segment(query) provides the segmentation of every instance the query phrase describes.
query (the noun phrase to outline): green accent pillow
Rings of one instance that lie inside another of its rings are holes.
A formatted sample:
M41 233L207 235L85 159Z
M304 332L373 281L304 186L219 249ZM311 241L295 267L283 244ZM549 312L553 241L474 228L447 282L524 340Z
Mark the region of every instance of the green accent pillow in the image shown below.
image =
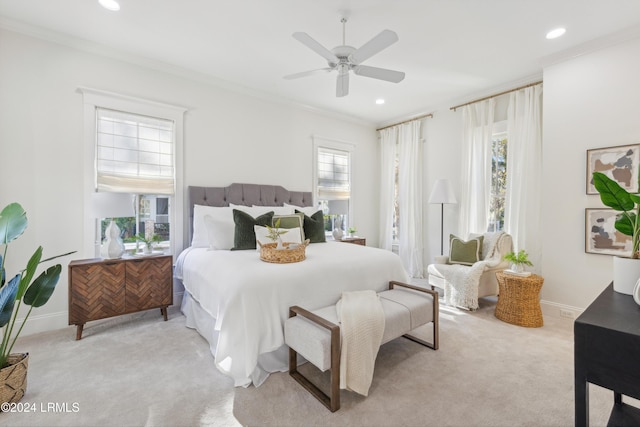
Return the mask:
M256 236L254 228L255 225L266 226L271 224L275 212L271 211L254 218L249 214L233 208L233 217L235 225L234 246L230 250L241 250L256 249Z
M450 246L449 263L453 264L472 265L481 259L483 240L484 236L480 236L469 241L465 241L454 235L450 235Z
M301 242L304 242L305 238L304 229L304 214L302 212L289 215L274 215L272 221L272 227L275 227L278 220L280 220L279 228L289 229L294 228L299 228L300 232Z
M317 243L326 242L326 239L324 227L324 215L321 209L316 212L310 216L304 215L304 221L303 226L305 238L310 240L310 243ZM302 213L301 211L295 210L296 213Z

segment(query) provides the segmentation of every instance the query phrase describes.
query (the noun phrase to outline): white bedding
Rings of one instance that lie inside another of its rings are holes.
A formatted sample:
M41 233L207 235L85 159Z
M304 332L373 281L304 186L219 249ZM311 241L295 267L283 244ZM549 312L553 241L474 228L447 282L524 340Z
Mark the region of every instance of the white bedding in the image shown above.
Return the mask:
M408 277L398 256L388 251L346 243L328 242L309 245L306 250L307 259L299 263L275 264L260 261L257 251L212 251L205 248L188 248L179 257L176 264L176 277L182 280L186 291L215 321L214 329L217 342L211 342L211 348L218 368L233 378L236 386L256 383L259 355L279 350L284 344L283 323L288 316L288 307L298 305L312 310L336 303L344 291L372 289L378 291L387 289L389 280L407 281ZM279 369L284 370L287 364L286 357L281 357ZM281 351L279 355L284 356L286 352Z

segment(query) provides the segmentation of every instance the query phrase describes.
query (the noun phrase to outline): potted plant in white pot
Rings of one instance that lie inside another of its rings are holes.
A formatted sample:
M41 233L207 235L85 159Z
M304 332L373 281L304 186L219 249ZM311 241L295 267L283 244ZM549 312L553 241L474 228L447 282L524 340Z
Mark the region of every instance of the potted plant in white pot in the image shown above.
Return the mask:
M281 236L287 233L289 230L280 228L280 219L277 219L273 227L267 225L268 233L267 237L273 241L277 243L277 245L275 249L279 250L286 249L283 243Z
M599 193L603 204L620 212L617 217L615 223L616 230L623 234L631 237L631 254L629 258L614 256L613 261L614 279L613 284L614 290L620 293L631 295L635 285L640 277L640 224L639 220L640 200L640 194L631 194L620 186L617 182L600 172L594 172L593 177L594 186Z
M527 276L531 274L530 272L525 272L524 266L533 266L532 262L528 259L528 255L525 250L521 250L516 253L512 251L504 255L503 259L511 263L509 270L505 270L505 272L520 275Z
M49 267L33 280L38 264L63 256L68 255L74 252L42 259L43 250L41 246L37 248L27 263L25 268L7 281L5 266L9 244L22 235L28 224L25 210L17 203L13 203L6 206L0 213L0 243L2 250L0 257L0 328L3 328L2 339L0 346L0 403L20 401L26 389L26 380L28 361L28 353L22 353L12 354L11 352L33 308L45 305L52 294L59 279L62 268L60 264ZM22 304L29 307L20 326L17 320L18 312Z
M152 254L154 246L162 241L162 239L160 235L154 233L150 237L146 236L143 236L139 234L135 236L135 240L144 243L143 252L145 254Z

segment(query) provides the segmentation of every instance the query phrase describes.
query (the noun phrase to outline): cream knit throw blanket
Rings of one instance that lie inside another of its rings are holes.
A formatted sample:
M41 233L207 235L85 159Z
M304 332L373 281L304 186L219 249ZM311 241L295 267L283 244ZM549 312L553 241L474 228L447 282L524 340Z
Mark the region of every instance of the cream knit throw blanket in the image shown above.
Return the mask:
M487 249L484 259L469 266L456 264L448 265L444 268L441 271L445 279L445 303L449 305L467 308L473 310L478 309L478 289L480 278L485 269L498 266L502 261L502 255L500 251L502 240L506 238L506 233L502 232L485 235L485 239L490 236L492 237L491 241L485 241L483 249Z
M362 395L367 396L372 381L375 362L384 331L385 323L384 313L378 295L372 290L365 291L343 292L342 298L337 304L337 312L341 326L341 337L342 341L340 367L340 388L350 390Z

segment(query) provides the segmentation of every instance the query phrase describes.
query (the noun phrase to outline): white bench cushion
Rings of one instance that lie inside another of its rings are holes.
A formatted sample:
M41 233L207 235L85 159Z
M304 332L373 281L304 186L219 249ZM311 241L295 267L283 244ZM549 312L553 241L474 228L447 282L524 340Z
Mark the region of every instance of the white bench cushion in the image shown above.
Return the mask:
M420 326L433 321L433 300L431 296L417 291L401 289L393 289L378 293L385 316L385 327L381 345L407 333ZM285 343L322 371L326 370L331 368L331 356L330 331L300 316L295 316L284 321ZM339 325L336 306L332 305L311 312L330 322Z

